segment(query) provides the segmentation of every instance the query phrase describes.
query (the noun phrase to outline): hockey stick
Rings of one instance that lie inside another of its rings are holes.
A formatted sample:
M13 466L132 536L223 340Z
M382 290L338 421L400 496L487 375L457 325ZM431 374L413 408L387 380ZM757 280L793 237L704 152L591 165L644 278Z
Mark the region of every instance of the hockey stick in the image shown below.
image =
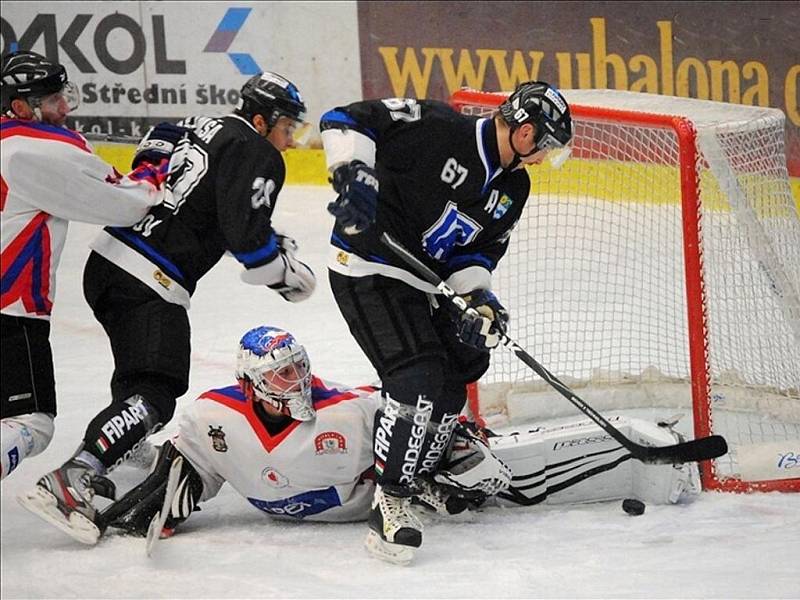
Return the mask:
M609 422L599 413L573 392L554 375L538 362L504 332L500 332L500 342L538 375L630 452L633 457L645 463L658 464L673 464L711 459L724 455L728 450L726 441L722 436L714 435L668 446L654 447L638 444L627 437ZM469 308L465 301L433 271L418 259L386 232L382 232L379 237L385 245L451 302L463 313Z
M162 505L161 510L154 515L149 525L146 538L146 553L149 558L152 554L153 550L156 543L160 538L163 527L170 513L171 505L177 491L183 462L183 456L177 456L172 462L170 468L166 487L165 496Z
M83 137L92 142L99 142L114 143L138 145L141 140L141 136L120 135L103 133L85 132L79 132Z

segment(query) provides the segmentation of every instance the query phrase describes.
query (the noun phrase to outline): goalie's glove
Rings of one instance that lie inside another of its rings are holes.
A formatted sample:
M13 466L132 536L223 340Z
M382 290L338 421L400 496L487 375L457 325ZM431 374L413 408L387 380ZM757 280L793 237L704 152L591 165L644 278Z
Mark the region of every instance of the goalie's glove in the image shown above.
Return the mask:
M309 266L298 259L296 255L298 248L297 242L293 238L275 232L280 250L280 255L277 260L282 260L284 264L284 273L281 281L271 284L267 287L276 291L286 300L292 302L300 302L311 296L315 289L316 285L315 275Z
M98 521L103 530L109 526L124 530L132 535L144 537L153 516L161 509L165 496L170 467L174 459L182 454L168 440L159 448L157 457L147 478L128 492L118 501L110 505L100 513ZM195 510L200 510L197 506L203 491L203 483L201 477L190 463L184 458L178 488L170 509L170 513L165 524L165 529L173 529L187 518Z
M169 159L177 144L187 133L189 129L167 122L162 122L151 128L138 144L132 162L132 169L135 170L141 163L149 163L153 165L159 165L163 159Z
M362 232L375 222L379 190L379 184L376 171L360 161L353 161L345 165L340 166L334 171L331 181L334 189L339 195L336 200L328 204L327 209L344 228L345 233L352 235Z
M459 423L454 430L455 434L453 445L445 466L434 474L434 481L458 497L475 500L507 490L511 483L512 473L510 468L491 452L484 436Z
M500 336L505 333L509 317L507 310L502 306L492 291L484 289L477 289L462 296L469 308L461 314L458 324L458 336L463 343L481 349L493 349L500 343Z

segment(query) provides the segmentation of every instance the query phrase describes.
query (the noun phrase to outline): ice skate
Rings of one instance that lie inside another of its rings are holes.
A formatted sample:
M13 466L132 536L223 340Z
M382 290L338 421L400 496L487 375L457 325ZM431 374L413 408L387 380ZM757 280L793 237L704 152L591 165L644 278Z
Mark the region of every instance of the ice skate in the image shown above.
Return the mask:
M378 558L397 564L408 564L414 557L414 548L421 546L423 525L419 519L410 509L414 489L398 485L376 486L376 489L368 522L370 529L365 542L367 550Z
M41 478L33 489L18 496L19 503L26 509L69 535L80 542L89 545L96 544L102 532L96 522L97 511L92 502L98 486L106 487L105 495L113 495L113 483L104 477L98 476L91 468L75 459L71 459L61 467Z

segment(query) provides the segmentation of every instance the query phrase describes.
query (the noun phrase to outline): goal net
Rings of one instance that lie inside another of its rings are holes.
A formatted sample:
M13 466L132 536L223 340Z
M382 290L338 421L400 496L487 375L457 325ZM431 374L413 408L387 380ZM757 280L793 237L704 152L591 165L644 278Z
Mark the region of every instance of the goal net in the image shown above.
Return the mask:
M681 414L688 437L722 434L729 441L730 453L700 466L705 489L800 491L800 218L789 184L784 148L784 115L780 110L612 90L562 90L571 107L575 132L572 158L557 170L544 165L529 168L533 189L522 218L512 236L509 250L493 275L493 287L511 313L509 335L592 406L605 413L625 411L666 420ZM494 351L490 370L478 384L470 405L484 418L511 421L576 417L577 411L511 353ZM489 117L507 95L463 89L452 94L451 104L464 113Z

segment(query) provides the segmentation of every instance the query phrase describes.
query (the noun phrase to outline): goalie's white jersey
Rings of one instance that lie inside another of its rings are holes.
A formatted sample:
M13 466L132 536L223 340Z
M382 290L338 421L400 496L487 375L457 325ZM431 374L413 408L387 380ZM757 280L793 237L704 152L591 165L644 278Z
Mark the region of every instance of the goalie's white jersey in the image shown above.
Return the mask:
M84 137L70 129L33 121L2 117L0 121L0 137L2 144L0 175L0 209L2 213L0 236L2 243L2 314L49 320L55 294L56 272L68 229L68 222L72 220L105 225L133 225L144 216L149 208L162 200L163 192L149 178L123 177L94 153Z
M351 388L312 377L312 397L317 413L312 421L295 421L277 435L271 435L237 385L205 392L178 418L178 435L172 442L198 471L205 484L201 502L215 496L225 481L257 508L273 516L325 521L350 521L366 519L374 489L372 446L373 415L381 403L380 393L371 387Z

